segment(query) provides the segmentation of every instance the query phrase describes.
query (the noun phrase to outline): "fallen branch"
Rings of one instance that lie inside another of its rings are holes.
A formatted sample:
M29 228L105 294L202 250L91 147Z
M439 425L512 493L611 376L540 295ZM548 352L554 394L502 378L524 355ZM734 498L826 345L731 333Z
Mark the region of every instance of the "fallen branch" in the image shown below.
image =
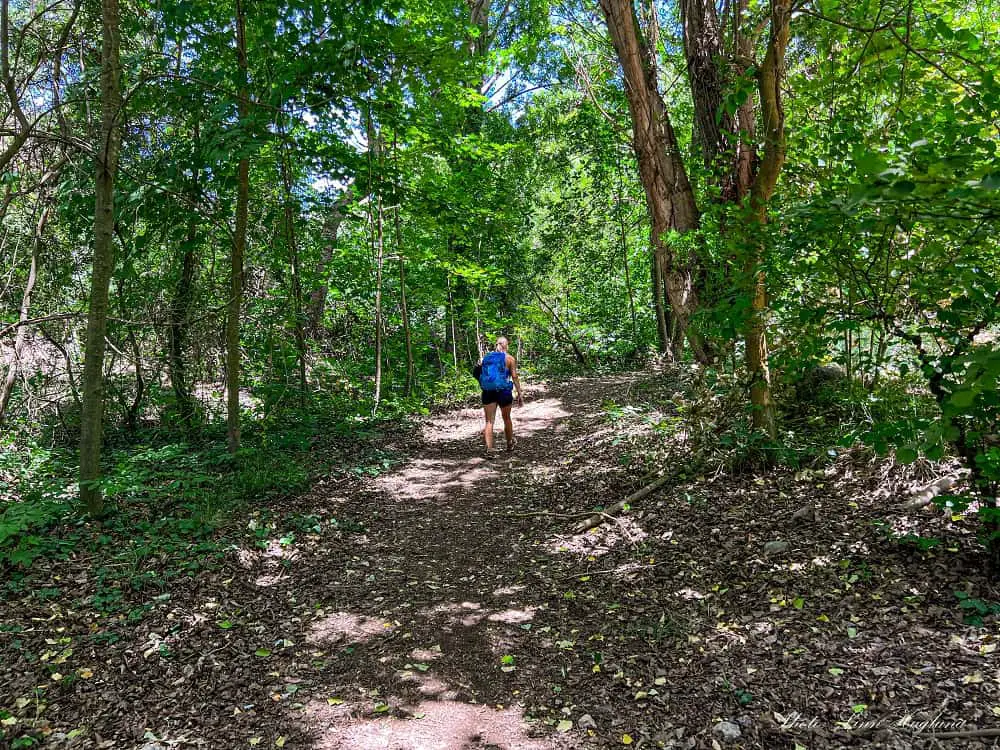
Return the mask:
M968 474L967 470L962 470L956 475L948 475L940 478L932 482L913 494L910 500L905 504L904 508L908 510L918 509L928 505L939 495L949 490Z
M623 510L627 506L647 496L668 482L673 476L668 474L663 476L620 501L598 513L594 514L574 527L573 533L579 534L594 528Z
M508 515L514 518L537 517L542 516L565 519L579 518L582 516L589 515L589 511L580 511L572 513L559 513L551 511L531 511L533 512L513 513Z

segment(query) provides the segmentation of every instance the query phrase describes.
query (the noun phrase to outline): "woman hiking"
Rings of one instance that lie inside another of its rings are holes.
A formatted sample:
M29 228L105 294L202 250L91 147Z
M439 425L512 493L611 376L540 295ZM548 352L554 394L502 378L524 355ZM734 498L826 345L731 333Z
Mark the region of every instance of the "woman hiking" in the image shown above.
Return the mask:
M523 406L524 402L515 358L508 353L508 339L502 336L496 339L495 350L485 355L481 364L482 369L479 379L482 390L482 401L485 419L484 437L487 458L494 458L494 424L497 407L499 406L504 423L507 453L512 452L515 442L511 417L511 410L514 399L513 389L516 385L518 406Z

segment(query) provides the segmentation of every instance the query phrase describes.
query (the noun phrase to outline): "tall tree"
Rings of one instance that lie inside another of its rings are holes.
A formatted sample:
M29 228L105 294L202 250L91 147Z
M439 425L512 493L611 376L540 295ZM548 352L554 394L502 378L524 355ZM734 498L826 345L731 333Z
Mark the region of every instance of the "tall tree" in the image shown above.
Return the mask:
M664 282L674 318L687 336L693 354L699 362L707 363L709 358L702 338L693 327L692 318L698 303L694 280L695 254L689 251L687 258L682 258L671 245L669 237L672 230L683 235L699 228L699 213L672 123L658 88L655 51L643 37L632 0L601 0L600 4L622 70L632 123L633 145L646 198L651 228L651 239L657 271Z
M786 137L781 92L790 20L790 4L784 0L773 0L770 5L769 37L762 64L755 63L752 39L745 32L747 1L739 0L730 7L731 24L720 24L714 0L684 0L681 5L682 32L689 81L695 113L695 136L701 147L705 166L717 182L719 199L735 211L735 220L721 220L719 227L741 250L744 278L750 301L744 333L753 427L773 436L777 433L776 416L771 390L766 329L767 289L763 264L766 258L764 233L769 203L784 161ZM761 157L755 138L757 112L751 90L745 85L756 82L764 143L764 153ZM725 27L731 28L731 39L725 40ZM736 106L724 106L727 99Z
M771 0L770 36L764 59L758 70L757 77L763 124L764 153L751 187L749 209L751 228L745 271L751 286L751 307L746 333L746 360L751 382L752 425L774 437L777 432L775 407L772 399L765 316L768 303L765 273L761 267L765 253L763 228L767 222L768 206L785 160L786 150L785 117L781 93L791 14L791 0ZM739 172L741 163L737 160L734 171Z
M229 300L227 306L226 337L227 425L228 446L230 453L236 453L240 445L240 377L241 373L240 326L243 292L243 271L247 237L249 197L249 159L245 142L248 134L250 113L249 84L246 32L246 18L243 0L235 0L236 50L238 77L238 116L243 143L237 167L237 198L230 264Z
M118 0L101 0L102 47L101 52L101 124L94 149L96 159L94 245L82 388L83 392L81 423L80 458L80 497L90 513L96 516L103 512L103 494L99 485L104 401L104 359L108 312L109 288L114 266L115 182L119 155L122 109L120 51L120 17Z

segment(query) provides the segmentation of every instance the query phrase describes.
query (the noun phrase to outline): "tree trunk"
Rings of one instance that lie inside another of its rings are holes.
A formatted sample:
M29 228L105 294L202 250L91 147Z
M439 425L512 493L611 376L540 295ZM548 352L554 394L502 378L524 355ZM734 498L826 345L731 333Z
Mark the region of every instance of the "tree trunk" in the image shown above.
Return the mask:
M706 364L709 358L701 338L691 325L691 316L698 307L693 272L695 261L693 257L683 260L677 257L668 241L669 232L687 233L699 227L699 216L692 189L682 161L675 132L658 89L654 54L640 34L638 21L631 0L601 0L600 4L622 69L633 129L633 144L646 197L651 225L651 243L666 289L673 315L687 335L695 360Z
M757 229L754 245L755 251L747 261L747 270L753 284L750 319L748 323L746 341L747 365L751 380L752 425L774 437L777 431L776 412L771 393L765 316L767 305L765 274L760 267L764 259L763 228L767 221L767 208L786 156L785 117L781 99L781 86L784 70L784 57L788 42L792 0L771 0L771 26L769 42L765 58L758 71L758 84L764 134L764 154L751 190L751 217Z
M94 247L83 380L80 453L80 496L90 515L99 516L103 511L103 494L99 485L104 397L104 359L110 282L114 266L113 240L115 195L114 190L120 144L122 106L119 25L120 21L118 0L101 0L102 37L101 66L101 125L95 149L96 157Z
M128 406L126 412L126 421L127 429L133 434L137 431L146 389L145 379L142 370L142 355L138 340L133 327L129 325L127 336L132 352L135 371L136 390L133 400Z
M401 312L405 343L407 369L404 393L407 397L412 395L415 378L415 368L412 345L412 334L410 325L406 289L406 262L403 250L400 216L400 208L397 201L394 218L396 252L398 256L398 265L400 289Z
M243 289L243 271L247 234L249 194L249 158L242 155L237 166L237 199L235 213L235 228L231 253L229 299L227 307L226 338L227 426L227 439L229 452L235 454L240 446L241 435L240 414L240 378L241 374L240 323ZM238 112L241 140L246 140L249 115L249 85L244 0L236 0L236 48L239 73ZM245 142L241 149L245 152Z
M533 293L543 307L549 314L565 337L565 341L570 345L574 352L577 362L585 367L589 366L586 357L573 337L570 333L567 327L556 311L547 303L534 285L530 285Z
M650 261L651 276L651 290L655 313L658 338L658 349L661 354L670 354L670 334L668 324L668 315L664 298L664 285L660 273L660 266L654 252Z
M195 251L198 233L198 213L192 210L189 215L179 278L170 310L170 318L168 330L169 342L168 364L172 389L175 396L180 424L186 429L191 428L195 412L194 400L189 387L185 352L186 348L188 320L193 302L192 297L196 265ZM200 173L199 164L192 165L192 198L198 198ZM199 140L199 124L195 121L193 131L195 145Z
M375 326L375 374L373 416L380 404L382 380L382 355L384 334L383 329L382 295L384 256L384 226L382 196L379 194L375 202L375 221L373 243L375 271L375 298L374 302Z
M4 422L9 402L17 376L21 354L27 335L28 327L22 323L29 319L31 300L37 278L43 233L51 208L43 187L39 202L40 214L34 228L30 265L19 311L19 321L22 325L17 330L11 359L3 382L0 386L0 427Z
M295 230L295 214L293 206L292 183L288 158L288 143L284 130L279 130L283 141L280 158L280 167L284 192L284 215L286 242L289 250L294 324L293 330L296 347L299 383L299 405L304 407L307 393L306 352L305 332L303 322L303 299L298 248Z
M452 290L451 276L449 274L447 278L447 288L449 316L449 328L446 332L446 342L450 349L454 369L456 372L458 368L457 353L457 335L453 295Z
M638 346L637 317L633 291L628 253L628 246L627 233L624 212L624 194L619 157L618 162L619 167L618 174L619 179L616 184L616 201L621 243L621 249L631 320L633 344Z
M320 280L319 285L311 292L308 307L308 324L310 335L314 338L318 336L328 294L327 274L336 247L339 228L346 214L346 210L351 198L351 193L348 188L343 193L333 205L325 226L324 231L327 241L322 252L316 275Z
M375 276L374 325L375 362L373 403L372 414L377 412L381 399L383 332L382 297L384 254L384 226L382 192L383 159L382 134L376 127L369 102L367 114L369 215L373 271Z
M714 0L683 0L680 4L680 14L683 33L683 44L695 113L694 124L695 140L701 149L705 165L710 168L718 166L715 161L729 150L729 134L735 132L732 116L723 110L723 72L720 68L723 52L722 34Z

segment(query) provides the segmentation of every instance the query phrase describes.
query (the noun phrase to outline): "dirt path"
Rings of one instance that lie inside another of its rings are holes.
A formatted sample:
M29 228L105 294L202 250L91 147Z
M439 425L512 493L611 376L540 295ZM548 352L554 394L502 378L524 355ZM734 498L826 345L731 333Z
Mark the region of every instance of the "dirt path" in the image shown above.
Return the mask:
M1000 707L1000 664L995 627L967 628L952 590L990 601L996 597L967 538L950 539L938 550L915 551L892 534L936 523L901 512L880 464L843 462L818 472L775 472L767 476L697 476L678 458L670 468L678 478L623 516L581 536L569 532L579 514L621 499L646 482L631 459L659 444L654 435L686 429L679 417L654 405L671 403L670 377L646 374L572 381L550 391L536 390L514 417L520 442L514 455L488 461L482 456L478 407L428 417L420 437L401 436L384 447L396 460L369 475L338 475L252 519L247 534L261 543L232 548L213 572L173 581L162 595L146 594L141 618L96 618L91 607L30 596L5 613L1 636L8 684L0 689L0 717L43 726L46 747L138 749L279 747L315 750L412 750L604 748L612 747L745 748L936 747L943 741L916 732L995 728ZM53 571L67 590L95 590L91 567L79 560ZM990 737L948 739L948 748L995 746ZM820 520L792 521L804 503L815 507ZM788 543L779 555L763 551L770 540Z

